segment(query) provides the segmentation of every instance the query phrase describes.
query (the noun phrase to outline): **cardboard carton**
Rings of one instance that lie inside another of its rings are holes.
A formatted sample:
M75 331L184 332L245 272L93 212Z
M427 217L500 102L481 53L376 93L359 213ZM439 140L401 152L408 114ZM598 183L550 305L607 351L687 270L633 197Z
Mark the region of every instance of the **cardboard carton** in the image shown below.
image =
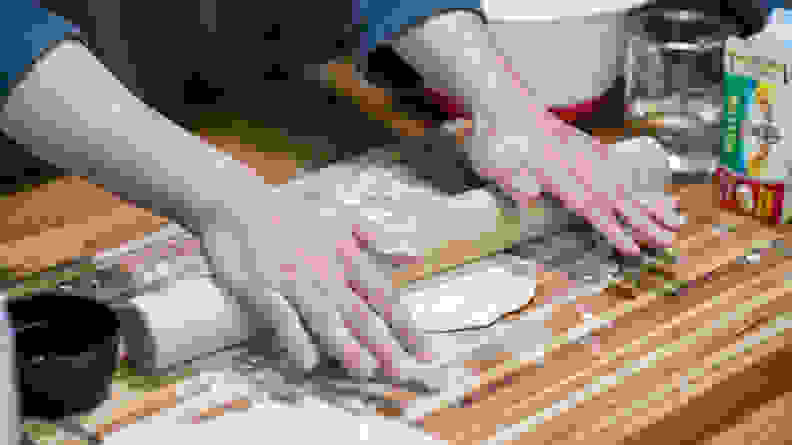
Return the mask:
M716 177L720 190L721 207L761 218L772 224L785 222L790 219L792 203L788 197L790 173L792 169L792 147L787 139L792 108L792 52L785 42L784 30L792 25L775 22L769 25L760 33L749 39L729 37L724 53L724 109L722 125L720 164Z

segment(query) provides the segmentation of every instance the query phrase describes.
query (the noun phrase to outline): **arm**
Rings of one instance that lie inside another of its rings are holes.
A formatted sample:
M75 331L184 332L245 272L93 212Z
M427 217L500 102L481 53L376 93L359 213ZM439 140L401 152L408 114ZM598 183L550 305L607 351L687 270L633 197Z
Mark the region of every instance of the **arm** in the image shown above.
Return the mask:
M494 131L493 122L508 119L512 116L520 120L520 128L535 121L535 128L526 128L527 133L536 134L540 131L553 137L563 140L570 136L585 137L583 133L577 131L546 110L547 106L538 102L530 85L521 84L519 74L512 70L506 56L492 43L481 16L460 12L433 17L421 27L411 30L393 43L395 49L402 57L423 75L428 87L440 90L448 90L451 95L464 98L469 106L476 114L481 124ZM606 147L593 138L587 139L603 157L607 154Z
M16 64L4 68L8 78L8 96L0 114L0 128L39 157L80 176L84 176L113 192L193 228L213 218L213 212L230 199L228 190L240 190L254 180L241 163L234 161L140 102L83 46L62 26L41 27L41 22L58 23L57 18L38 8L25 11L31 20L16 22L29 29L6 28L6 42L13 43L24 49ZM36 43L25 36L46 32Z
M678 230L679 218L672 212L672 204L667 197L654 196L650 199L637 199L623 177L608 172L613 170L629 172L610 156L603 143L559 119L538 102L534 90L540 85L525 85L506 59L491 42L483 22L473 14L456 13L435 17L422 26L411 31L394 43L395 48L404 59L424 75L427 86L434 89L447 88L450 96L463 97L474 114L473 135L476 140L464 146L479 172L496 180L521 206L527 205L536 194L536 183L563 201L565 206L576 211L610 239L623 254L636 255L641 252L633 240L659 246L669 246L673 239L672 231ZM622 215L624 220L632 229L628 230L615 215Z

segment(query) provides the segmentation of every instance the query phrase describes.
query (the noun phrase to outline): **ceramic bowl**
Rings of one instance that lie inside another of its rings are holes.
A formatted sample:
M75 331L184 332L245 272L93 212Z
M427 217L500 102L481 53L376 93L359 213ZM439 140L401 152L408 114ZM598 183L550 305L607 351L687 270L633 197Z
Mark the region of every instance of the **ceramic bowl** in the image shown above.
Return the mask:
M8 301L8 310L14 331L18 386L21 399L21 413L23 417L56 420L90 411L109 398L113 373L118 363L119 334L119 323L115 314L108 306L85 297L71 295L53 289L28 298Z
M540 102L549 106L558 107L580 104L603 95L623 73L627 33L625 29L625 17L630 8L643 6L644 0L615 0L600 2L573 0L564 0L549 2L510 2L506 0L491 0L483 4L489 20L488 27L498 47L503 50L520 76L525 86L535 88Z

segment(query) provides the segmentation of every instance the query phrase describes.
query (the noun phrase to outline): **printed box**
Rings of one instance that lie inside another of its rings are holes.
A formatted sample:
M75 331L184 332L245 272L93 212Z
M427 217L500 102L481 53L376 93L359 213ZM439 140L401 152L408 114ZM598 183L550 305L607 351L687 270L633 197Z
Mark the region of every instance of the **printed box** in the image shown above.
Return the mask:
M792 149L786 137L792 115L792 50L785 43L784 34L792 24L772 23L760 33L748 39L731 37L727 40L724 53L723 106L720 160L715 179L719 186L721 207L763 219L772 225L790 221L792 197L787 196L792 185L789 181L792 175Z
M792 51L785 49L782 42L777 40L772 34L761 34L754 38L746 40L733 37L728 40L724 54L724 95L720 165L734 172L754 178L777 181L789 176L790 147L785 137L786 129L792 116L792 88L790 84L790 62L792 58Z
M765 181L736 173L725 167L720 167L716 170L715 181L719 190L720 208L759 218L770 224L792 223L792 198L791 194L792 186L788 181Z

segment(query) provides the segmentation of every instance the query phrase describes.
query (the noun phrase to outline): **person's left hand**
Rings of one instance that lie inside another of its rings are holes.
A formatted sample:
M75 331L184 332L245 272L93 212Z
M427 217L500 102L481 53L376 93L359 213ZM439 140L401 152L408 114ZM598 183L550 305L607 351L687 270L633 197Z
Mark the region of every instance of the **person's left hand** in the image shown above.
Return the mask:
M500 124L497 136L480 124L475 124L468 129L468 140L464 143L472 145L468 152L472 154L479 173L492 179L522 207L534 206L542 190L546 190L564 202L565 206L582 216L610 239L622 253L639 254L633 241L652 246L669 246L671 239L669 235L681 226L681 217L674 211L675 205L673 198L665 196L661 186L648 187L640 182L653 163L657 163L657 155L644 160L640 151L615 150L569 125L545 114L540 119L547 120L538 128L546 133L532 138L521 135L525 130L515 129L516 124ZM618 221L617 214L623 218L623 222ZM634 226L627 229L624 224ZM657 150L650 150L654 156Z

